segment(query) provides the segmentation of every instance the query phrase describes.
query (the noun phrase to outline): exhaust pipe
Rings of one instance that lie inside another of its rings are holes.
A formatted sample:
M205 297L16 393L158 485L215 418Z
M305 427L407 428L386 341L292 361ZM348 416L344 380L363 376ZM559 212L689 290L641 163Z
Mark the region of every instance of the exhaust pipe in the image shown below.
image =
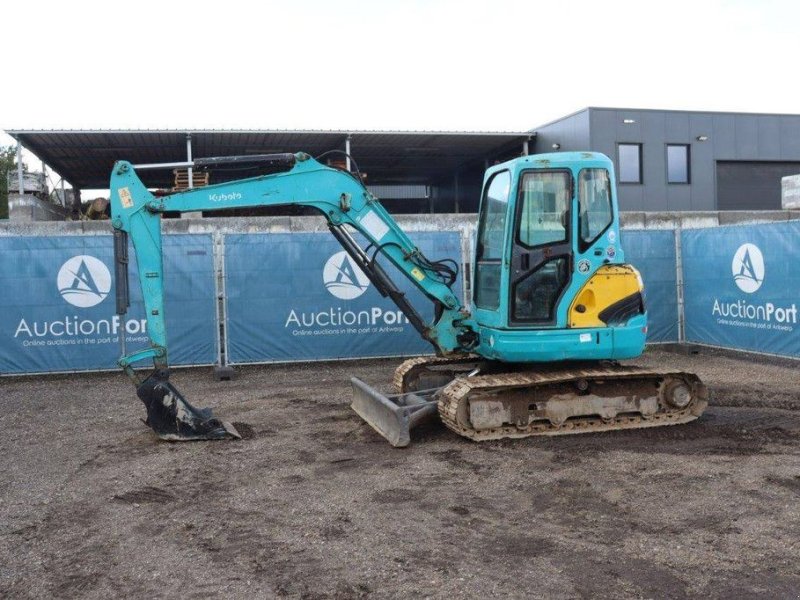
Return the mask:
M241 439L239 432L229 423L214 418L210 408L198 409L192 406L169 381L169 370L157 369L146 379L137 386L137 394L147 408L146 424L153 429L160 439L170 441L219 440L228 439Z

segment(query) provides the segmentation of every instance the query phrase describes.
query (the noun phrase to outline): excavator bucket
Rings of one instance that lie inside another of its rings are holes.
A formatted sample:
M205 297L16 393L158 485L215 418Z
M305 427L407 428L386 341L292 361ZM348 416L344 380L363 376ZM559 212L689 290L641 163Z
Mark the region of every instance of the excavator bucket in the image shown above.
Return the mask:
M175 441L241 439L241 435L231 424L214 418L210 409L197 409L184 399L180 392L170 383L166 372L157 370L137 386L137 394L147 408L146 424L153 429L162 440Z
M439 389L425 390L416 392L386 396L357 378L352 377L353 397L351 408L365 421L394 447L404 447L410 444L410 431L416 426L437 416L437 401L433 396Z

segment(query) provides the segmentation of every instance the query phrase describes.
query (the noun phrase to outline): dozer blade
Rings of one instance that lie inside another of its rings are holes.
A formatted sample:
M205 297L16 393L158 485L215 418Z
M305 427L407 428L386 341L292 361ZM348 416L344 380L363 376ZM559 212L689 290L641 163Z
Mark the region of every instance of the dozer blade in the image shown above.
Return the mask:
M147 408L146 424L153 429L162 440L175 441L241 439L241 435L231 424L214 418L210 409L198 409L192 406L169 381L169 372L164 370L156 370L137 387L137 394Z
M417 425L434 417L438 412L436 400L431 398L437 390L428 390L411 393L386 396L375 390L357 378L352 377L353 397L351 408L365 421L394 447L404 447L410 444L410 431Z

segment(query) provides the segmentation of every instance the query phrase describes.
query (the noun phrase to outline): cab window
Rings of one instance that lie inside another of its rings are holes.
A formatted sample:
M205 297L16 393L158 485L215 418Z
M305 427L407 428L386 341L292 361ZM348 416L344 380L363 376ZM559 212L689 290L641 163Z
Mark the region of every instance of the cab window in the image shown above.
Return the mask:
M567 171L534 171L524 173L520 185L520 203L517 236L517 241L524 246L533 247L563 242L567 239L567 217L570 200L571 174Z
M501 171L493 176L486 186L481 204L481 212L476 251L475 284L475 302L478 307L492 310L499 308L501 265L504 247L504 235L508 209L508 200L511 184L511 174L507 171Z
M607 169L584 169L580 172L578 181L579 221L579 232L580 250L584 251L595 242L612 223L611 184Z

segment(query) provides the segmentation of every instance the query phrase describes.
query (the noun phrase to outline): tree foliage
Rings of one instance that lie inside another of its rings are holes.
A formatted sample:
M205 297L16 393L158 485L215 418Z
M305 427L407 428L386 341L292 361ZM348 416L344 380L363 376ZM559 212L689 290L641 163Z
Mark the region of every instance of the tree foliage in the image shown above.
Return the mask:
M8 196L8 173L16 169L16 148L12 146L5 147L0 145L0 219L7 219L9 215Z

